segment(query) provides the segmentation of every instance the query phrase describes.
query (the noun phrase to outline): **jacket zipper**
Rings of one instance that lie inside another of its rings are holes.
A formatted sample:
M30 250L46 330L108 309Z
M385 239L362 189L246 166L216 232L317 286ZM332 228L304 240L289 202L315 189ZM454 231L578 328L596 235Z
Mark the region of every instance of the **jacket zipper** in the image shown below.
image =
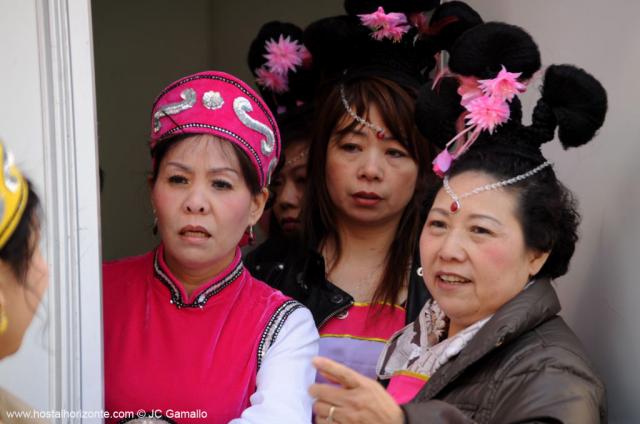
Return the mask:
M353 306L354 301L352 299L349 303L329 314L318 326L318 330L320 330L322 326L324 326L328 320L339 314L345 310Z

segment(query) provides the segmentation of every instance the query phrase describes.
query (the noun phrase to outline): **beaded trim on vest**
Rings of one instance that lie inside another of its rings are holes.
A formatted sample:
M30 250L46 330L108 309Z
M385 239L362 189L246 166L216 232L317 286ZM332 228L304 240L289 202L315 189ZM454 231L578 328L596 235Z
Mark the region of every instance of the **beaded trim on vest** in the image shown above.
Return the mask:
M242 261L239 261L237 265L223 278L209 287L201 293L190 303L185 303L180 291L173 281L166 274L160 265L159 255L161 249L157 249L154 256L154 274L169 290L171 294L171 303L178 308L202 308L210 298L218 293L238 278L242 273L244 269Z
M264 356L270 347L274 344L283 325L290 314L297 309L298 309L304 306L302 304L294 300L288 300L281 305L274 313L264 330L258 347L258 356L257 360L258 368L259 370Z

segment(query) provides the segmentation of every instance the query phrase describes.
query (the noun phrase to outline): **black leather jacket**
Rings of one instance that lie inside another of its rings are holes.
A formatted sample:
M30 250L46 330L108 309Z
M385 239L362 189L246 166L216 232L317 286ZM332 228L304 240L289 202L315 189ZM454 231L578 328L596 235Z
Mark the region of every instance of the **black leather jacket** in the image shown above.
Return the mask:
M323 257L316 251L276 238L268 240L247 255L244 262L246 267L254 277L265 282L302 303L311 311L318 328L334 316L349 308L354 302L353 297L330 282L325 277L325 266ZM415 319L425 303L430 297L422 278L416 273L419 266L419 256L416 252L410 274L406 310L406 324L411 323Z

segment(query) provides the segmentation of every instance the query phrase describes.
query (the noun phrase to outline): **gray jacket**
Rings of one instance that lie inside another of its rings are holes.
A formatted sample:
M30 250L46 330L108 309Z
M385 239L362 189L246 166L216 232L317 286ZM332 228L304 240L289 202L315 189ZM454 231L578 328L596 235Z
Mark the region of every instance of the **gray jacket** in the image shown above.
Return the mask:
M555 292L549 280L539 280L499 309L456 358L441 367L410 403L403 405L407 424L430 423L574 423L585 424L607 422L605 388L592 368L579 340L558 314L561 308Z

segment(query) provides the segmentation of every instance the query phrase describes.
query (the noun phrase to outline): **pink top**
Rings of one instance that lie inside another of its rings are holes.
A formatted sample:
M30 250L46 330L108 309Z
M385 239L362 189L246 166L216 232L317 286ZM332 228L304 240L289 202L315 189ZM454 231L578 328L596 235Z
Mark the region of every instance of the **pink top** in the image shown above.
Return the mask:
M402 306L388 304L380 305L378 310L374 310L369 303L354 303L348 310L328 321L320 330L320 355L325 356L346 365L362 374L371 378L376 378L376 365L380 354L389 338L405 325L406 310ZM318 374L318 382L326 381Z
M387 391L399 405L407 403L413 399L428 381L429 377L425 375L404 370L396 372L390 380L389 384L387 387Z
M256 374L266 351L275 340L287 316L301 305L251 276L242 265L239 248L233 261L221 274L188 297L164 262L161 247L144 255L106 263L103 268L104 323L106 411L162 411L200 411L199 416L173 418L178 422L226 423L239 416L250 404L250 397L256 390Z

